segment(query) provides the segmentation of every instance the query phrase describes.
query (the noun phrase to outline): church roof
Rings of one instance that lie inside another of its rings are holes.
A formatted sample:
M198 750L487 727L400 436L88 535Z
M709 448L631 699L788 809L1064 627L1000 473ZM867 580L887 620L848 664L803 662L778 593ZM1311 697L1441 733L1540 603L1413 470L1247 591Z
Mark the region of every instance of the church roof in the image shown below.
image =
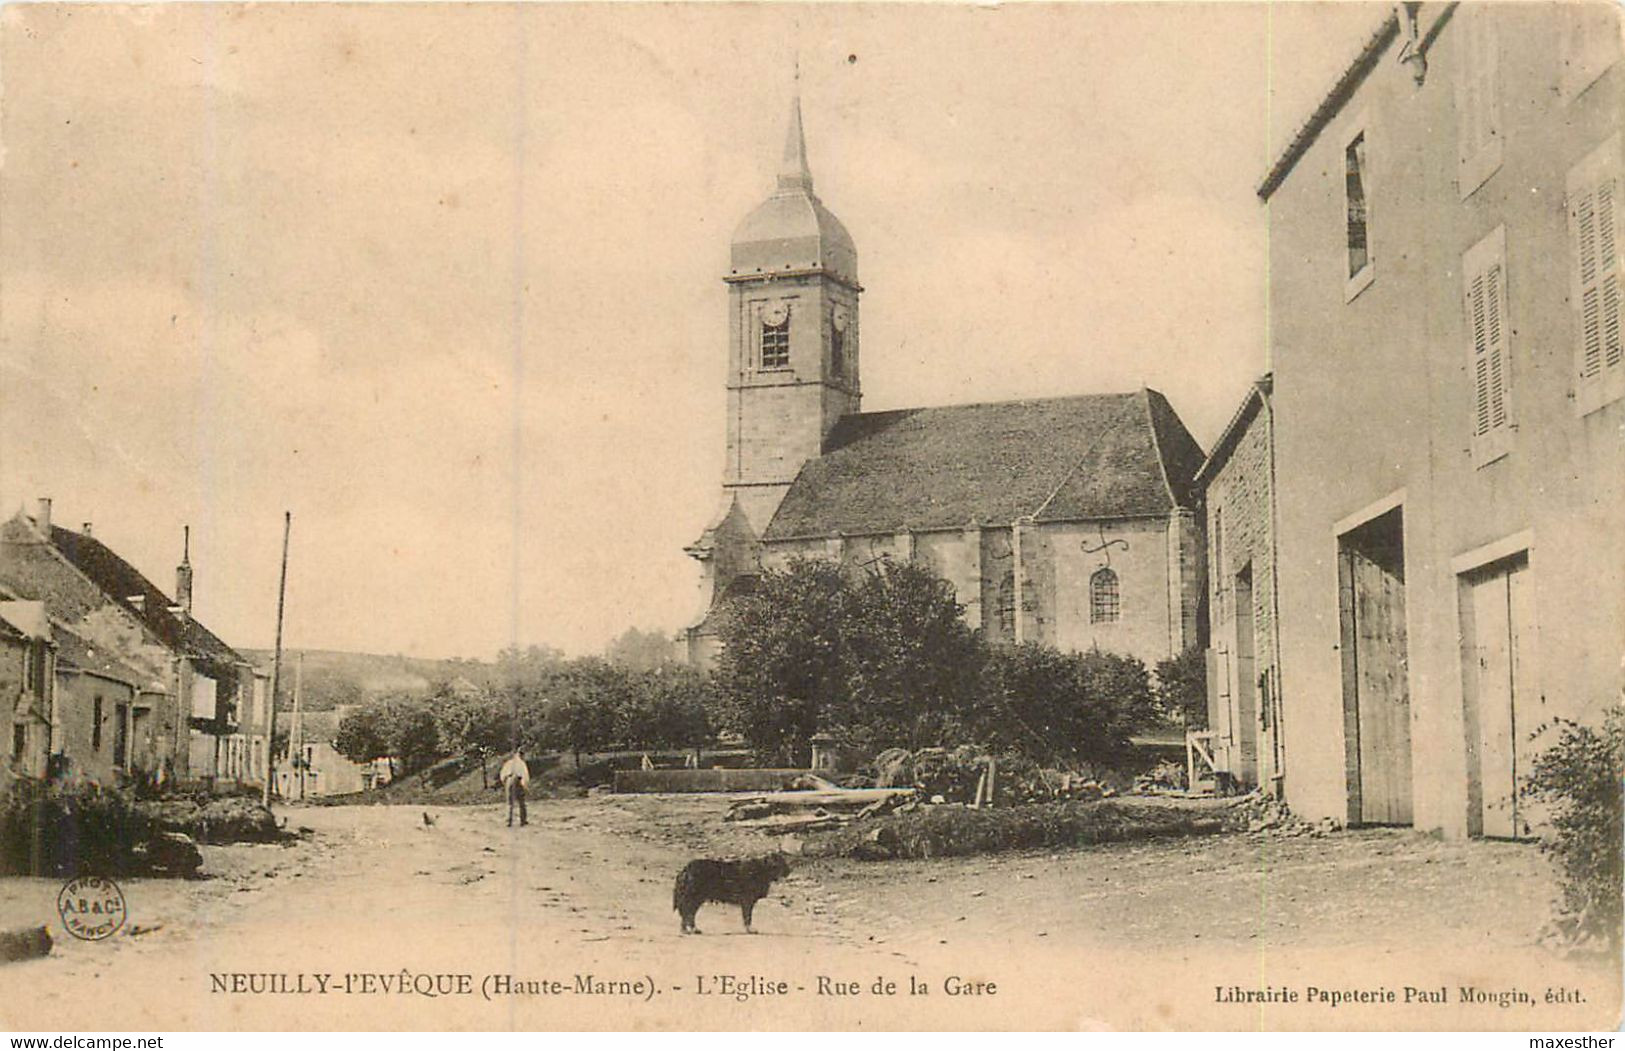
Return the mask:
M815 193L808 161L798 93L792 102L785 149L774 193L747 215L733 234L729 278L747 278L765 274L815 270L828 271L855 284L857 280L856 246L840 221L824 206Z
M1204 455L1165 398L1154 390L864 413L843 417L830 432L825 453L802 467L766 531L765 540L963 528L969 524L1004 525L1027 515L1040 522L1157 516L1194 505L1193 477Z

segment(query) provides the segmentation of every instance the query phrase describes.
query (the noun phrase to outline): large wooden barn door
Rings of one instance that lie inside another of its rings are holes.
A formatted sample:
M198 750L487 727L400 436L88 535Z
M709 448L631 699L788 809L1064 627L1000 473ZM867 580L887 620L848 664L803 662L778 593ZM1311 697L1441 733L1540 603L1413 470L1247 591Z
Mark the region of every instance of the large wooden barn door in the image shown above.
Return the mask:
M1396 509L1340 538L1340 610L1344 679L1344 697L1351 818L1361 824L1412 824L1410 701L1409 693L1402 518Z
M1526 832L1516 792L1517 781L1527 772L1527 757L1520 755L1519 738L1528 736L1533 690L1533 662L1531 658L1534 628L1526 559L1519 558L1469 582L1473 623L1473 644L1471 655L1477 666L1472 681L1478 729L1477 739L1480 812L1483 835L1510 838Z

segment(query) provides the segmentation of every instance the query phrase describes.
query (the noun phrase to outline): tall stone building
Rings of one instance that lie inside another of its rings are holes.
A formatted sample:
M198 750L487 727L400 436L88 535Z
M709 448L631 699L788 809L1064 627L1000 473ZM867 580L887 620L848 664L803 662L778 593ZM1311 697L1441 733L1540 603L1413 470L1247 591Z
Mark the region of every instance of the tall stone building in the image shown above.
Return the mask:
M798 99L792 104L787 140L774 192L738 226L731 246L725 466L720 506L700 538L686 550L702 564L706 613L684 633L690 660L702 666L714 661L731 598L750 592L763 567L782 566L795 556L829 558L861 567L888 560L917 560L953 583L968 620L999 641L1040 641L1069 649L1099 648L1156 661L1196 644L1204 567L1201 527L1191 482L1204 454L1162 394L1148 391L861 413L861 334L857 254L851 235L814 193Z
M1625 174L1625 66L1618 4L1422 3L1383 10L1351 65L1327 72L1328 92L1267 174L1258 191L1268 210L1274 483L1280 499L1274 563L1287 800L1297 814L1361 824L1409 825L1450 835L1523 836L1539 823L1520 787L1556 719L1595 721L1621 697L1625 650L1625 359L1621 336Z
M1273 377L1267 373L1252 385L1196 476L1206 514L1209 646L1207 651L1208 729L1214 767L1241 787L1261 787L1279 796L1285 775L1285 740L1282 728L1275 576L1277 502L1274 481L1274 447L1272 405Z

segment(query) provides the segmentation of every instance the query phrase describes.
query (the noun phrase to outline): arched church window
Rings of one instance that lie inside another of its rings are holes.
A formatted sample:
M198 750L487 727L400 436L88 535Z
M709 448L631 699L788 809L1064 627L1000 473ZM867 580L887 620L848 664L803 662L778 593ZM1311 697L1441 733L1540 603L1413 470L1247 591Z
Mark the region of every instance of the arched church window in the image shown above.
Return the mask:
M846 369L846 336L847 320L841 312L837 311L831 315L831 371L837 375L843 375Z
M783 368L788 367L790 359L789 328L790 320L790 309L788 303L763 313L761 333L761 367L765 369Z
M1090 619L1092 623L1115 622L1120 619L1120 598L1118 577L1114 571L1109 568L1101 568L1090 577Z
M1013 571L1007 571L1000 580L996 592L994 614L999 636L1004 639L1013 639L1016 620L1016 611L1014 577Z

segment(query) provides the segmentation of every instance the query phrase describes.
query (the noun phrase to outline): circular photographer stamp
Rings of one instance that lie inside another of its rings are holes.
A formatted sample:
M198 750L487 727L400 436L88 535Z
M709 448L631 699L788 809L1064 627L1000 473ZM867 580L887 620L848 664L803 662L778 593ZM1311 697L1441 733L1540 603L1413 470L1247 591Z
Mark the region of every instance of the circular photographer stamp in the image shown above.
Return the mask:
M57 907L64 929L75 938L92 941L108 938L122 928L128 915L122 890L111 879L95 876L83 876L71 880L64 885L57 898Z

